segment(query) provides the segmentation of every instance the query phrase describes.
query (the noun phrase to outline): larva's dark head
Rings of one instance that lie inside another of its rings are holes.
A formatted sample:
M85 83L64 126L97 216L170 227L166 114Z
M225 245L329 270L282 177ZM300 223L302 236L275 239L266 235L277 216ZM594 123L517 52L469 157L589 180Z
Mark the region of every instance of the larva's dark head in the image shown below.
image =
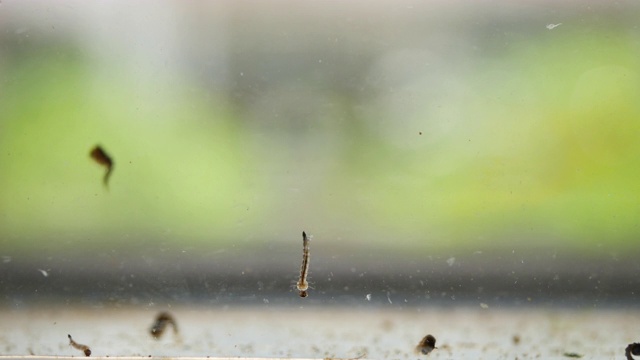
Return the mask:
M163 322L170 321L172 322L173 320L172 315L167 312L161 312L157 315L156 320L156 322Z
M91 354L91 350L87 348L87 349L84 350L84 353L86 357L89 357Z
M423 354L427 355L428 354L435 349L436 340L434 336L430 335L426 335L420 342L416 347L416 351Z
M301 291L299 292L299 296L302 298L306 298L308 295L307 291L305 290L306 291Z
M307 236L305 231L302 232L303 239L306 239Z
M431 335L427 335L424 340L425 341L425 345L432 347L435 347L436 341L435 337Z
M164 328L164 324L161 324L161 326L158 326L158 323L151 328L150 333L155 339L159 339L162 334L163 334Z

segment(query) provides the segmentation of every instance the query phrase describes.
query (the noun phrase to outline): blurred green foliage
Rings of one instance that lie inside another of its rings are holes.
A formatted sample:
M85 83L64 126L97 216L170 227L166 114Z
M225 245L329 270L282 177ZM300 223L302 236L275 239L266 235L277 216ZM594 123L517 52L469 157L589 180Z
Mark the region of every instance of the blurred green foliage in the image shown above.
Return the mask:
M369 154L348 162L341 173L351 177L354 173L363 181L354 187L335 186L344 190L339 198L346 198L355 194L366 200L350 209L349 213L367 217L374 223L390 227L397 233L409 236L418 229L422 231L425 247L435 247L451 241L455 246L479 246L498 243L508 246L565 246L587 251L601 251L595 247L603 244L610 248L637 246L638 220L640 213L640 170L635 164L640 157L640 73L640 53L631 34L616 32L590 33L552 33L515 46L503 56L477 64L472 88L466 91L459 104L442 104L449 107L461 107L465 120L457 122L452 130L434 144L410 150L384 147L372 136L353 145L354 154ZM409 143L424 135L417 130L405 133Z
M239 130L231 112L214 95L206 96L175 78L148 77L145 82L134 82L115 66L97 74L80 59L68 59L65 54L43 53L14 67L11 78L2 98L1 132L0 191L2 239L32 249L38 244L54 248L72 240L90 244L127 244L133 239L179 238L187 242L205 238L213 231L222 238L237 225L237 220L246 209L243 196L247 187L256 185L250 174L252 158L243 152ZM101 180L105 170L90 159L89 152L99 142L115 161L109 188L104 188Z
M405 250L444 246L563 246L587 251L602 243L615 248L636 247L640 198L639 172L636 162L640 155L640 52L632 35L619 31L587 32L554 30L515 44L499 56L475 59L463 92L444 95L440 113L417 110L429 122L446 122L446 131L434 134L420 127L403 127L409 147L396 146L367 125L385 113L368 116L351 113L334 135L345 137L338 160L332 162L315 188L293 201L288 192L274 191L285 167L295 173L296 164L283 166L281 155L290 144L282 139L298 136L283 129L271 133L273 148L260 148L253 143L257 135L223 94L207 90L175 74L151 73L130 77L127 70L115 64L96 69L74 51L45 51L13 63L0 94L0 243L30 250L80 242L97 246L126 245L142 239L190 244L202 242L221 244L262 234L273 239L287 232L299 233L296 221L304 218L329 239L347 233L382 246L404 245ZM103 169L89 160L89 150L99 142L116 161L108 191L101 184ZM326 151L318 147L316 160L303 159L310 168ZM347 109L357 105L349 99L337 99Z

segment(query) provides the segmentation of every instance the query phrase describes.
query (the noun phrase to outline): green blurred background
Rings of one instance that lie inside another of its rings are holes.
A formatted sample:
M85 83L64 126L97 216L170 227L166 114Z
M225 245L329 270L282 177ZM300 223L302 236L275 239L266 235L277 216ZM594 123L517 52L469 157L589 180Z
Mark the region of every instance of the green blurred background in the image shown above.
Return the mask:
M231 246L254 247L297 242L303 228L322 241L323 247L342 246L396 254L461 250L553 248L577 254L606 255L639 251L640 187L640 6L636 1L608 2L487 1L475 3L439 1L269 2L233 1L212 2L178 1L148 3L63 1L51 2L3 0L0 6L0 247L4 255L99 251L116 248L133 253L153 247L223 249ZM98 143L114 158L115 166L108 191L102 184L103 169L89 158L89 150Z

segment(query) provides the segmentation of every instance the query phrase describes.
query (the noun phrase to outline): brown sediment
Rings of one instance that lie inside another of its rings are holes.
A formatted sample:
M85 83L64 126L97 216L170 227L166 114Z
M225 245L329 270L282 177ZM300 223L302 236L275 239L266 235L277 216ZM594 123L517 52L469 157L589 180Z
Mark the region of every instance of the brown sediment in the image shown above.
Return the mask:
M157 315L155 322L152 326L150 333L155 339L159 339L162 335L166 329L167 325L171 325L173 328L174 334L178 334L178 329L177 324L175 320L171 314L167 312L162 312Z
M87 358L88 357L91 355L91 351L89 347L85 345L76 343L72 338L70 334L68 334L69 342L70 340L70 345L76 349L83 351L83 352Z
M515 334L514 336L513 334L512 341L514 345L518 345L519 344L521 339L519 335Z

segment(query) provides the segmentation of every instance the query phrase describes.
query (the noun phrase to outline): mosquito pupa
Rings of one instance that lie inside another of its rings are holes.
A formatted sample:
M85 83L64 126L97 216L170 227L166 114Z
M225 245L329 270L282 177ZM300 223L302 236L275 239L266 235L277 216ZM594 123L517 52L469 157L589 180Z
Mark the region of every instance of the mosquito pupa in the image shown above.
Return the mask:
M156 339L160 338L166 329L167 325L171 325L175 334L179 333L178 332L178 328L176 322L172 316L172 315L167 312L160 312L157 316L155 321L150 330L150 334Z
M303 240L303 256L299 279L296 285L300 297L307 297L308 295L307 291L309 286L307 280L308 271L309 267L309 259L310 255L309 246L309 240L305 232L303 230L302 234Z
M428 354L435 349L437 349L437 347L435 347L436 341L435 337L429 334L423 338L415 348L416 352L421 353L426 355Z
M89 347L88 346L76 343L72 338L70 334L68 334L68 337L70 342L70 346L71 346L78 350L83 351L83 352L87 358L88 357L91 355L91 351Z
M625 350L625 355L627 359L628 360L634 360L633 356L632 355L636 356L640 355L640 343L632 343L627 346Z
M108 181L114 167L114 163L111 157L97 144L90 152L90 157L97 163L105 167L106 169L105 176L104 174L103 181L105 187L108 187Z

